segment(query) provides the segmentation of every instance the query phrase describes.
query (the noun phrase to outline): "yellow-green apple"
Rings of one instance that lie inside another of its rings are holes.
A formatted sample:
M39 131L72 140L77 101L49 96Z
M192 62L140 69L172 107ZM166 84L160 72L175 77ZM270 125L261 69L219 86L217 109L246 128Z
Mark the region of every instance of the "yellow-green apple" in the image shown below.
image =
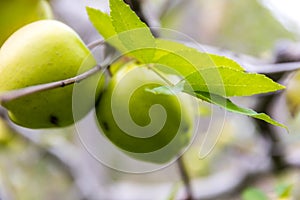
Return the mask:
M189 142L194 129L195 103L190 95L184 94L157 94L149 91L156 87L166 85L166 82L159 76L151 70L146 67L137 66L134 62L130 62L115 72L107 87L101 96L96 108L96 114L102 131L110 141L130 156L137 159L157 163L163 163L168 161L178 155L181 151Z
M90 51L82 41L75 31L68 26L56 20L42 20L26 25L17 31L5 42L0 50L0 92L2 93L31 86L59 81L76 76L79 71L84 72L96 65L96 61ZM4 103L4 107L8 109L10 119L17 124L30 128L39 128L62 127L70 125L74 122L72 104L73 85L68 86L32 94ZM98 96L101 89L104 83L104 77L98 82L99 77L93 76L77 84L82 88L82 98L89 95L91 88L98 88L94 96ZM94 105L94 99L85 98L82 102L81 106L76 111L80 112L78 119L82 118Z
M18 29L27 24L37 20L46 19L52 18L52 12L50 6L46 0L2 0L0 3L0 48L5 40L14 32Z

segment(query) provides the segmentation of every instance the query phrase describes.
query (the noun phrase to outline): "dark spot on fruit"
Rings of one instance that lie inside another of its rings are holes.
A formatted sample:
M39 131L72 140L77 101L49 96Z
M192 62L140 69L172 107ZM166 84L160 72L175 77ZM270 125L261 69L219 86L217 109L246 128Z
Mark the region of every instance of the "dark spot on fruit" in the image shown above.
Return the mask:
M104 122L102 123L105 130L108 131L109 131L109 127L107 123L108 122Z
M56 116L52 115L50 115L50 122L55 125L58 125L58 118Z
M189 129L189 126L186 126L186 125L182 128L183 132L184 133L188 133Z

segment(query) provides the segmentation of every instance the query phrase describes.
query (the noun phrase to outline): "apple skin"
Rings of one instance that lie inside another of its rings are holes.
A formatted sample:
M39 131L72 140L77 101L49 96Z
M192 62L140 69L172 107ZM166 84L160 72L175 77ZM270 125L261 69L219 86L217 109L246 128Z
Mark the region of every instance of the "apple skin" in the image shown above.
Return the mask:
M47 19L52 19L52 12L48 2L45 0L2 0L0 3L0 47L10 35L18 29L27 24L38 20Z
M96 61L90 51L85 45L75 31L66 25L58 21L52 20L41 20L27 25L23 27L16 32L5 42L0 50L0 93L23 88L30 86L48 83L62 80L73 77L95 66ZM4 107L8 109L9 116L12 121L21 126L34 129L40 128L63 127L70 125L74 123L72 107L72 99L73 85L36 93L19 98L3 104ZM99 80L98 76L93 76L77 84L82 90L82 98L88 95L91 89L96 87L95 97L97 98L104 85L104 77ZM76 119L79 119L86 115L93 106L95 99L86 99L78 109L80 113Z
M110 81L107 87L101 96L96 108L96 113L98 121L102 131L111 142L122 150L128 155L136 159L156 163L164 163L169 161L180 153L182 149L188 145L194 130L195 106L192 97L186 94L169 95L159 94L155 94L146 90L166 84L157 74L145 67L136 67L135 64L128 64L116 72ZM161 111L152 107L158 105L162 106L167 117L163 119ZM131 124L130 120L139 127ZM148 124L154 124L153 128ZM162 121L166 122L161 126ZM152 131L158 128L158 130Z

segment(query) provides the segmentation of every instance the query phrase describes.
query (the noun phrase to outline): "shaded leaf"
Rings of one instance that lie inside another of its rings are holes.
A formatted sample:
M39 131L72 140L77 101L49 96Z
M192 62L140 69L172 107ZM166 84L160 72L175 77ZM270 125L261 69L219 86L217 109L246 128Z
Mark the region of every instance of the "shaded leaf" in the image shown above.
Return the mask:
M210 93L200 92L195 92L194 95L195 96L198 98L221 107L229 111L240 114L252 117L258 119L262 120L273 125L281 127L286 129L287 131L287 127L284 125L272 119L271 117L264 113L258 113L251 109L240 107L228 99L225 98L220 96L214 95L208 94Z
M175 88L170 86L154 88L156 89L150 91L157 94L163 94L170 95L182 91L193 96L197 98L205 101L218 106L227 110L228 111L252 117L258 119L262 120L273 125L281 127L286 129L287 130L286 126L272 119L271 117L264 113L258 113L251 109L241 107L233 103L231 100L221 96L213 94L211 94L207 92L195 91L187 89L183 89L183 85L178 84Z

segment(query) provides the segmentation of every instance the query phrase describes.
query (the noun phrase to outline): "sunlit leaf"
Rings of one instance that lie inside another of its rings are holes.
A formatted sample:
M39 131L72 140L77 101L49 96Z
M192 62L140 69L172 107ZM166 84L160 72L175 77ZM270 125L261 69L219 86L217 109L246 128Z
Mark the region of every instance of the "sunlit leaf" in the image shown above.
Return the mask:
M239 64L232 60L226 57L207 53L198 51L198 50L180 43L174 41L162 39L156 39L156 53L154 62L162 64L170 64L171 67L176 66L183 64L182 69L187 65L193 65L193 69L200 69L208 67L221 66L230 68L235 69L241 71L245 71Z
M110 7L111 11L110 16L92 9L87 9L91 20L96 27L98 31L106 37L116 34L116 36L106 41L111 44L121 52L139 61L141 65L145 64L151 66L152 69L157 68L164 73L174 73L180 76L184 80L170 89L176 92L182 91L208 102L224 108L229 111L242 114L263 120L274 125L286 128L285 126L274 120L264 113L257 113L253 110L239 107L224 97L239 96L248 96L263 93L276 91L285 88L263 75L246 73L242 67L234 61L225 57L206 53L173 41L154 38L150 30L130 8L130 7L121 0L110 0ZM152 92L163 93L170 90L162 87L152 90ZM103 28L107 25L109 30ZM160 69L164 67L164 71Z
M138 16L130 9L129 5L125 4L122 0L110 0L111 17L112 23L114 27L116 32L118 33L118 37L123 44L127 51L122 53L130 53L136 57L139 60L143 62L149 62L153 57L155 44L155 40L148 26L140 20Z
M90 20L99 33L106 39L107 39L117 34L112 24L111 19L109 15L99 10L93 8L87 7L86 9Z
M268 78L264 75L258 74L248 73L229 68L223 67L212 67L210 68L205 68L191 74L184 79L185 84L185 88L191 87L194 91L207 92L219 95L228 97L235 96L249 96L257 94L272 92L279 90L285 87L275 82Z

